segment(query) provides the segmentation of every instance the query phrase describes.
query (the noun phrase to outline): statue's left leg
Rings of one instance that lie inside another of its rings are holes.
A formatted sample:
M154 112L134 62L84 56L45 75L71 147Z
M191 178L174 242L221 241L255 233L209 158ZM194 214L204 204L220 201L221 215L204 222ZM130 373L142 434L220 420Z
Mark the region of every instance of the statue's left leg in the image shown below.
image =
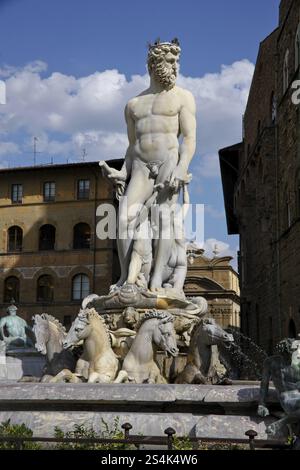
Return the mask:
M170 199L170 194L169 190L162 190L160 194L160 199L159 203L160 205L159 228L159 237L156 241L154 265L153 268L153 273L150 280L150 288L152 291L159 290L165 280L164 277L165 267L167 266L172 254L172 250L175 250L174 237L173 215L172 208L176 203L178 199L178 194L174 194Z

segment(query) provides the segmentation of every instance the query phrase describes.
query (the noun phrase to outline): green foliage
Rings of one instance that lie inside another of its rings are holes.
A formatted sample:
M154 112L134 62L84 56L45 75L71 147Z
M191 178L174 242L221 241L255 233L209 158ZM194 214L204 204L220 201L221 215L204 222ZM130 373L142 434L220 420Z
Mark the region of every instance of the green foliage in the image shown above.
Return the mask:
M0 437L11 437L22 438L22 437L26 438L34 436L32 430L27 427L24 423L20 425L18 424L11 424L10 419L0 424ZM2 441L0 444L0 449L11 450L17 450L20 448L18 444L14 442L6 442ZM38 450L41 448L39 444L34 442L22 442L21 448L27 450Z
M185 436L181 438L179 438L175 435L173 439L173 449L176 450L193 450L193 445L189 438L190 437Z
M73 438L80 439L84 438L89 439L101 438L118 439L124 439L124 434L120 428L119 417L116 417L113 421L111 428L101 417L101 429L98 434L93 428L86 428L82 425L74 425L74 429L65 433L58 427L55 428L55 438ZM73 449L82 450L131 450L137 448L131 444L105 443L77 443L58 443L55 448L61 450Z

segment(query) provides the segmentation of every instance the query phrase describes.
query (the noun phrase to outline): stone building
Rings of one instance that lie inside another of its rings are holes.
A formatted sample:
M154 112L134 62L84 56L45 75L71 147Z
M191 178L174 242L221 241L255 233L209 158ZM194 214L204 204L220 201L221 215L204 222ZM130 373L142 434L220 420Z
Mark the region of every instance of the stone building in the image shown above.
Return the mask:
M219 154L228 230L229 234L240 234L239 268L241 292L241 324L243 332L252 338L269 352L272 352L274 344L284 337L288 336L295 337L300 331L300 141L299 137L300 125L299 107L292 103L293 83L299 79L300 47L300 0L282 0L280 4L279 25L260 45L254 76L244 117L243 142L221 150Z
M0 309L2 313L12 298L16 300L21 315L30 320L33 314L45 312L53 314L65 324L69 324L77 313L82 298L91 292L102 294L107 293L110 285L117 279L119 271L116 249L113 241L99 239L96 235L96 209L102 203L113 202L113 193L111 187L102 176L97 162L84 163L29 167L10 169L0 169ZM115 160L108 163L116 168L122 162Z
M226 328L231 325L236 328L240 328L240 308L239 285L239 279L237 273L230 264L232 257L221 257L215 256L211 258L206 257L203 250L189 244L187 251L188 263L188 269L184 289L187 296L192 297L203 296L208 302L209 308L209 312L222 327Z

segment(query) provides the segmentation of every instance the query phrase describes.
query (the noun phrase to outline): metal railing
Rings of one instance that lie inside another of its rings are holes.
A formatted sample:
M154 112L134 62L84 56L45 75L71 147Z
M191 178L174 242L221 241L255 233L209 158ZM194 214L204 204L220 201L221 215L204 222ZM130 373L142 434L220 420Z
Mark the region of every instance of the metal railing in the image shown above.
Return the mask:
M31 443L82 444L88 444L92 445L101 444L127 444L135 446L138 450L142 445L153 446L165 446L169 450L175 450L174 439L176 437L177 442L183 441L187 441L193 445L193 449L197 450L198 446L203 443L231 445L233 444L240 445L248 445L250 450L263 449L292 449L292 444L288 444L283 440L266 440L256 439L258 434L255 430L250 430L245 433L246 438L242 439L220 438L196 437L183 437L176 436L176 432L173 428L169 427L164 432L165 436L144 436L130 435L130 431L133 426L129 423L125 423L121 426L125 437L121 439L115 438L85 438L33 437L0 436L0 443L9 443L14 444L16 450L23 450L26 443Z

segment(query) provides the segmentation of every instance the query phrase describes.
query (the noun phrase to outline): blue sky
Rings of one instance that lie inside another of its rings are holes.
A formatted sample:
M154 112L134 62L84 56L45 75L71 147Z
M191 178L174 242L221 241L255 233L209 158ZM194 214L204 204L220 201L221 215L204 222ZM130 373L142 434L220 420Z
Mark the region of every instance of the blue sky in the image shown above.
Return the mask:
M7 105L0 106L0 165L5 166L32 164L32 139L35 134L38 138L38 161L42 163L78 160L85 147L88 159L94 159L122 157L126 146L125 127L123 119L123 106L126 100L143 89L147 84L145 64L147 42L160 37L163 41L178 36L182 49L179 84L190 89L195 95L197 106L198 136L197 151L192 164L194 178L190 188L192 201L205 204L205 239L210 240L207 244L208 254L216 239L223 254L236 252L237 237L227 237L220 177L216 156L219 148L237 142L241 137L241 120L260 41L277 26L279 0L213 0L209 2L202 0L127 1L75 0L0 0L0 77L7 82Z

